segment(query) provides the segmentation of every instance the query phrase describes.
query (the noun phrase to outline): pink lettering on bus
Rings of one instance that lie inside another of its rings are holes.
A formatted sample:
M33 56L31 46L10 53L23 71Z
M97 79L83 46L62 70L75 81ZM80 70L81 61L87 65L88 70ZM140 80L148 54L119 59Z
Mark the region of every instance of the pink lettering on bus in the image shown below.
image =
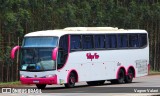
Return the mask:
M87 53L86 55L87 59L91 59L92 62L92 59L99 59L99 55L96 53L95 53L92 55L91 53Z

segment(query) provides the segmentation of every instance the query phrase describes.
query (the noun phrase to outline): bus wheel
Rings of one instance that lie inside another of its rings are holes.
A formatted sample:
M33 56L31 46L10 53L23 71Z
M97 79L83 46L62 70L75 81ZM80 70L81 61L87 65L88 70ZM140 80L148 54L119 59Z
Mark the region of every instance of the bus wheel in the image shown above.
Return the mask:
M72 72L71 71L69 78L68 83L65 84L66 89L67 88L71 88L75 86L76 78L75 74Z
M123 70L121 68L118 74L118 76L117 83L120 84L124 83L125 78L125 74Z
M40 89L45 89L46 85L47 84L36 84L37 88Z
M128 74L125 79L126 84L127 83L131 83L133 79L133 74L134 74L132 70L130 69L129 68Z

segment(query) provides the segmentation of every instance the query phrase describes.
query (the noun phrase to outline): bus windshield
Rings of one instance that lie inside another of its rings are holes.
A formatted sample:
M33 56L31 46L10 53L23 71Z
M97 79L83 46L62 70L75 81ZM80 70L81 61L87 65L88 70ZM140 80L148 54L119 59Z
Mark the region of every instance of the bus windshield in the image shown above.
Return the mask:
M21 51L21 66L20 70L27 71L40 71L55 70L56 68L55 64L56 65L54 60L52 60L52 50L55 48L22 48Z
M45 36L47 37L25 37L24 40L23 47L56 47L57 45L58 37L51 37L47 36L49 37Z

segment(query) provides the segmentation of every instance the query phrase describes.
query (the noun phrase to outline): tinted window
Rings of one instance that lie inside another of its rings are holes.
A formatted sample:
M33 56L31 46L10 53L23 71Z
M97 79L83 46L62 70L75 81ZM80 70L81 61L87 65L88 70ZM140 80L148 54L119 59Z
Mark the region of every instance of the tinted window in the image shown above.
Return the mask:
M71 38L71 49L81 49L81 35L72 35Z
M21 70L34 71L38 71L42 70L40 71L44 70L43 71L56 69L56 65L55 61L52 60L52 52L53 48L22 48L21 51L21 60L20 58L21 62Z
M140 47L143 47L147 45L147 34L140 34L139 37L139 41Z
M122 34L117 36L119 37L117 38L118 42L117 44L119 48L120 47L121 48L128 47L128 38L127 34Z
M68 35L64 35L66 36L62 36L60 39L59 44L58 54L57 65L58 70L60 68L62 68L66 61L68 56Z
M139 47L138 34L130 34L129 37L129 47Z
M82 37L83 41L82 39L83 43L83 49L93 49L94 45L93 47L93 36L91 35L83 35L83 39Z
M105 48L105 35L95 35L95 48Z
M68 36L66 34L64 37L63 35L60 39L59 44L59 48L61 48L66 52L68 52Z
M56 47L57 45L58 37L25 37L24 42L23 48L24 47Z
M117 44L116 35L106 35L106 47L109 48L116 48Z

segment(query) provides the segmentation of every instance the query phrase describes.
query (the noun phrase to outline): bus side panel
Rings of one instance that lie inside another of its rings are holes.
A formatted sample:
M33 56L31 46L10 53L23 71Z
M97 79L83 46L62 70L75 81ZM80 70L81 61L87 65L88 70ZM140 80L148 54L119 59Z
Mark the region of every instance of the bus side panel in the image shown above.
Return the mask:
M78 75L78 80L81 81L89 81L104 80L117 79L118 70L121 66L122 67L125 69L126 75L128 70L128 69L131 65L135 70L135 76L137 77L144 76L148 74L149 55L149 49L147 46L146 48L138 49L131 49L113 50L109 50L91 51L81 51L71 52L68 60L66 66L58 73L60 74L59 77L65 84L67 81L67 77L71 69L75 69L77 71ZM87 56L88 52L90 55ZM98 58L95 57L97 56ZM95 54L97 55L94 55Z
M70 53L70 57L67 63L67 67L66 65L65 70L76 69L77 72L79 76L79 81L88 81L103 80L112 79L110 78L115 79L116 77L116 71L117 67L116 67L117 65L115 61L111 61L108 59L107 58L105 53L104 55L104 51L95 52L86 52L88 51L82 52L82 51L80 52L74 52ZM93 55L94 53L98 53L96 54L100 55L99 59L90 59L86 57L86 55L87 53L91 53ZM107 54L107 51L106 52Z

